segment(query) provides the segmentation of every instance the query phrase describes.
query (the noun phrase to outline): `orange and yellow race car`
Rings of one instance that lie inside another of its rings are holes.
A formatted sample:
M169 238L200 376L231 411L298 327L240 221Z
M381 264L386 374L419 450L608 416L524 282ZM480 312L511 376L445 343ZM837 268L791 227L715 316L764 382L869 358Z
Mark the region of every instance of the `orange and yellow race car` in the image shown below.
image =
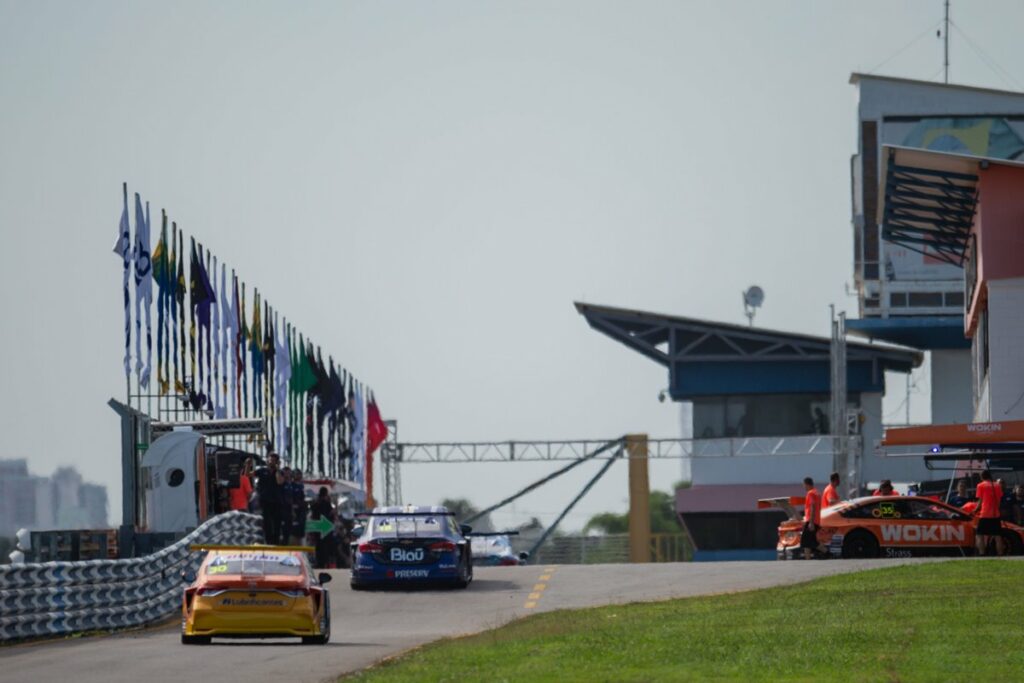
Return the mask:
M332 579L328 573L315 574L306 555L314 549L308 547L196 545L191 550L207 552L197 573L190 570L182 571L182 578L190 584L184 590L182 605L182 644L208 644L213 637L248 638L300 637L305 644L326 644L330 636L330 611L329 594L323 585Z
M978 520L963 510L927 497L905 496L875 496L854 499L823 509L817 536L819 543L828 548L830 556L848 558L903 557L930 555L971 555L975 553L975 531ZM759 508L777 507L786 511L790 517L779 525L777 551L779 559L801 559L800 542L803 518L795 508L803 505L803 497L759 499ZM1004 521L1002 533L1006 554L1024 555L1024 528Z

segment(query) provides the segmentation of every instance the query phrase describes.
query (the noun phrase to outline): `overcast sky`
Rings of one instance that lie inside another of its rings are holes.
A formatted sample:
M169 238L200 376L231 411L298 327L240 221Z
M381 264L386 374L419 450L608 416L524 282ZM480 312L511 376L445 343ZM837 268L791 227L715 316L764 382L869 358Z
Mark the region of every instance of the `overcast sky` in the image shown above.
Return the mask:
M636 431L669 438L680 435L678 405L656 401L668 374L652 362L591 330L571 306L577 300L743 323L740 292L755 282L767 292L756 322L766 327L827 335L829 303L857 314L845 287L852 282L849 157L855 150L855 88L847 83L852 70L941 80L941 41L934 36L943 2L420 2L0 2L0 333L2 458L27 457L36 474L70 463L110 489L112 524L120 520L119 423L105 401L124 395L121 262L112 254L123 180L223 259L304 332L375 390L385 416L398 419L402 441L603 438ZM952 32L952 81L1015 90L1024 79L1019 27L1024 25L1024 3L953 3L953 20L986 57ZM407 501L423 504L457 494L484 506L553 469L551 465L407 465L402 472ZM534 513L549 522L597 468L584 468L495 519L510 524ZM626 466L618 463L567 522L576 529L595 511L626 509ZM678 461L654 463L651 486L667 490L680 474ZM901 416L902 380L886 396L886 411ZM927 419L926 392L912 397L913 418Z

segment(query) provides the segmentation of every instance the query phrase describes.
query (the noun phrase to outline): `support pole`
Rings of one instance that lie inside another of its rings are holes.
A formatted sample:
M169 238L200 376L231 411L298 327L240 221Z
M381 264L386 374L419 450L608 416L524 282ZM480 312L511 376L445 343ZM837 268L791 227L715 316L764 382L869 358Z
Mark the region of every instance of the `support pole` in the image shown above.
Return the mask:
M634 563L646 563L650 561L650 544L651 540L650 519L650 492L648 468L648 438L646 434L626 435L626 449L629 460L629 490L630 498L629 521L630 561Z

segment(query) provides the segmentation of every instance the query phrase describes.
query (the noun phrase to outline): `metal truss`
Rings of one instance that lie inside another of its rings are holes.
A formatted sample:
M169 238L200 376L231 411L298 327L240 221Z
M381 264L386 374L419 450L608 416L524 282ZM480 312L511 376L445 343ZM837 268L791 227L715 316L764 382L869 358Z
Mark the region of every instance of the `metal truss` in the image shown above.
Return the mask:
M399 447L397 443L397 420L385 420L388 432L385 442L381 446L381 460L384 483L384 502L386 506L398 505L402 503L401 483L399 461Z
M966 255L968 239L977 201L977 175L907 166L896 164L894 150L890 150L887 167L882 233L885 240L962 267Z
M613 450L593 455L594 450L611 442L619 442L621 438L598 440L413 443L397 443L397 463L444 463L584 460L588 458L605 459L617 457ZM647 457L653 459L674 459L712 457L797 455L823 455L833 453L838 437L833 435L807 435L803 436L731 438L717 439L649 439ZM859 437L851 436L849 449L853 449Z

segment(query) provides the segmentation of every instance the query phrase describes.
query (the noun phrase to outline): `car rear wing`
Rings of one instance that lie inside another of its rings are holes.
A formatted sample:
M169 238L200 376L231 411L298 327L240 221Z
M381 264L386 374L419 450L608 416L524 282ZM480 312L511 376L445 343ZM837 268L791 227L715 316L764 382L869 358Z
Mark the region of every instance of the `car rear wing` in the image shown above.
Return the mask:
M288 546L261 544L235 545L222 544L193 544L189 546L189 550L193 552L208 551L273 551L304 552L311 553L315 552L315 548L311 546Z
M382 517L380 518L403 517L428 517L451 516L455 516L456 513L450 511L444 512L428 512L363 512L355 513L354 517L359 518Z
M804 506L804 498L797 496L784 497L758 499L757 504L757 509L770 509L775 508L782 509L787 515L790 520L797 520L802 517L795 508Z

